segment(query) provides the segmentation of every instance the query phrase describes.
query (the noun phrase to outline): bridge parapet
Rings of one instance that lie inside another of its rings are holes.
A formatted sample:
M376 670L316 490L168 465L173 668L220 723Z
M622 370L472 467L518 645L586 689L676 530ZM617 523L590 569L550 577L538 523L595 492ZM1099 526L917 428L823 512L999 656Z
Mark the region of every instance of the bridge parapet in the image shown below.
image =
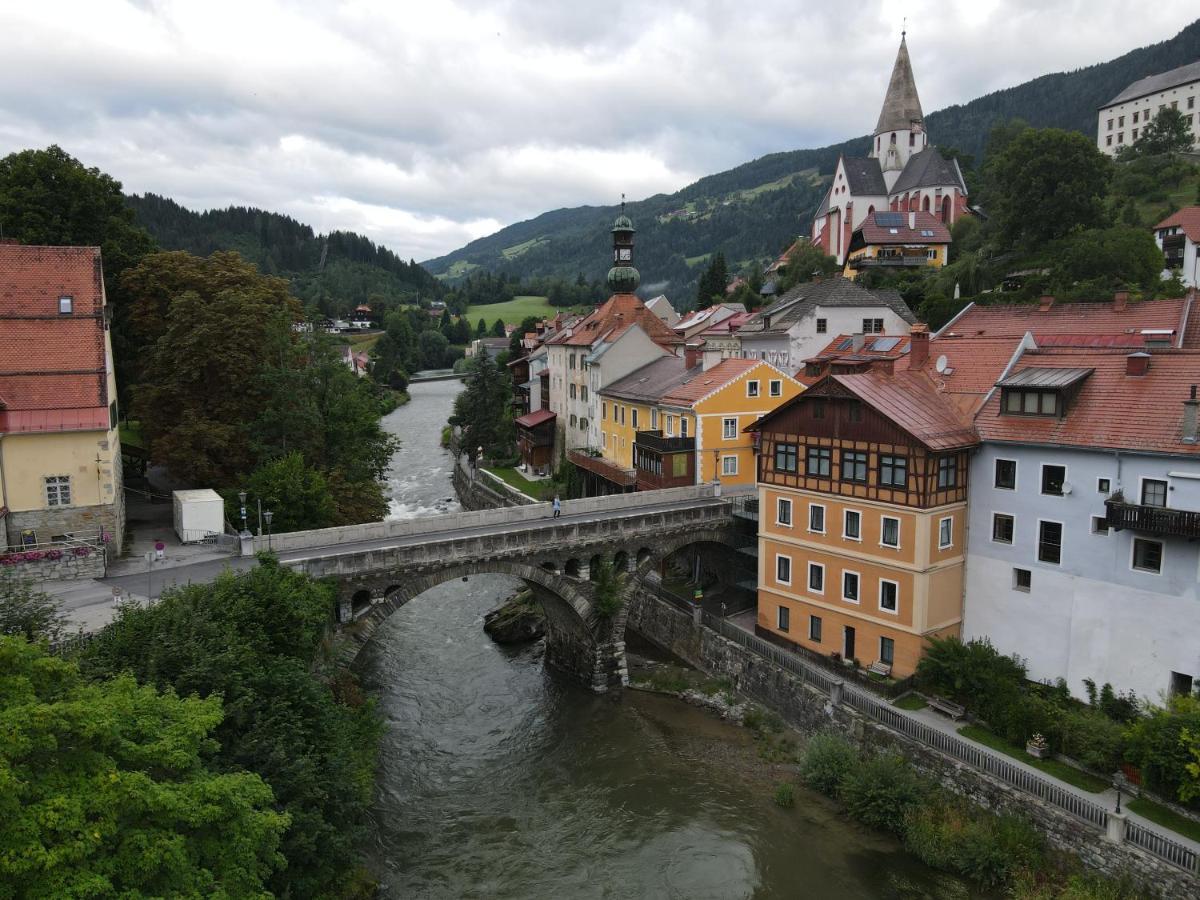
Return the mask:
M535 522L550 515L550 503L537 503L531 505L446 514L403 520L276 534L270 538L270 549L280 552L319 548L335 548L340 545L421 535L433 537L438 534L485 526L510 524L517 525ZM720 496L720 486L712 483L685 487L566 501L562 503L564 515L627 511L649 506L714 498ZM254 537L251 553L268 549L268 538Z

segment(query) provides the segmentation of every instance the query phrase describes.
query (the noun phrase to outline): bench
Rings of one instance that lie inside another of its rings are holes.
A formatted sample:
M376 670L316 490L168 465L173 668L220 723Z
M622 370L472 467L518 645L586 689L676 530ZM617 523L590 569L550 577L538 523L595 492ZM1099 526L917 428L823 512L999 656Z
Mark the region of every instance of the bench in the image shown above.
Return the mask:
M877 660L868 667L868 672L883 677L890 677L891 665L880 660Z
M945 714L954 720L961 719L965 714L965 709L963 706L938 696L930 696L927 700L928 706Z

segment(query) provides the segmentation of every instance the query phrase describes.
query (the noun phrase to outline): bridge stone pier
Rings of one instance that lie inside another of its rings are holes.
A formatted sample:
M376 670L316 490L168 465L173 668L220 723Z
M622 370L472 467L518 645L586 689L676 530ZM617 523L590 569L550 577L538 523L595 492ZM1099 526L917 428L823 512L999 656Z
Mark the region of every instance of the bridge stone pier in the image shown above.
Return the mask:
M417 519L425 527L413 533L366 541L331 541L303 552L287 541L293 548L280 561L316 577L337 579L338 589L336 652L343 663L351 665L360 650L393 612L436 585L481 574L503 574L522 580L542 603L547 617L547 662L600 693L627 683L624 637L628 600L647 578L656 578L662 561L679 550L697 544L713 543L735 548L747 543L733 516L731 501L708 486L563 503L563 517L553 520L546 504ZM612 565L619 578L623 601L615 615L603 616L595 608L595 573L603 561ZM408 529L413 523L390 523Z

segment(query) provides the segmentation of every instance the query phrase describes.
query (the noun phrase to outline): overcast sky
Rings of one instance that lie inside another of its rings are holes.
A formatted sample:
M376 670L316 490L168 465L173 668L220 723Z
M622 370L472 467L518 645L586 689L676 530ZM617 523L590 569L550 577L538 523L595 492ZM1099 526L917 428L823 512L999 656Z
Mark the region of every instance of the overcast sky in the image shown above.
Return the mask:
M903 11L919 93L926 113L1042 74L1087 65L1172 36L1197 15L1195 0L1144 2L1001 0L818 3L807 0L609 0L605 2L391 0L260 2L256 0L82 0L74 2L0 0L0 153L54 143L122 181L127 191L163 193L194 209L248 204L290 214L322 231L337 228L362 232L406 257L425 259L549 209L664 193L769 152L830 144L872 130L897 48Z

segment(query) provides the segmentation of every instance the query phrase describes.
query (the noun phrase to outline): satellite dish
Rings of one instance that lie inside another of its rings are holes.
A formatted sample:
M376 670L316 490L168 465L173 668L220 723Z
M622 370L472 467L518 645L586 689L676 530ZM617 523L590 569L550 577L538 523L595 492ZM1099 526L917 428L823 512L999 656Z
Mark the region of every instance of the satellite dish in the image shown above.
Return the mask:
M943 354L937 358L935 365L935 370L940 374L945 372L948 366L948 358Z

